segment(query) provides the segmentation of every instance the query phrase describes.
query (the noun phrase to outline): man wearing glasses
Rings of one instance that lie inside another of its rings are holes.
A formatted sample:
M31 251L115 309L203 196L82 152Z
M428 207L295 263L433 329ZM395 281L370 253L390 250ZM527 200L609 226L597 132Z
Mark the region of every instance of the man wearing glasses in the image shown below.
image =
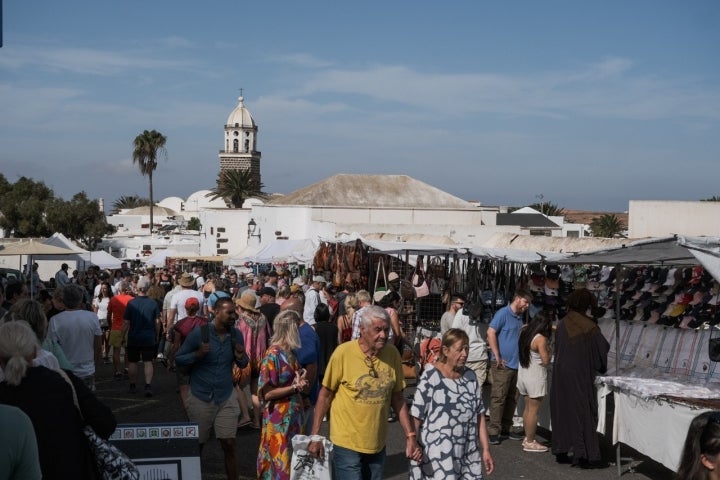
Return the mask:
M321 390L317 401L311 434L318 435L325 413L330 412L330 439L334 445L333 449L335 478L346 480L379 480L383 477L388 411L390 404L398 414L400 423L406 434L406 457L419 461L422 457L422 449L417 445L415 428L411 422L403 394L405 385L400 356L397 349L387 343L390 327L390 318L385 310L377 306L367 306L360 319L360 337L355 341L346 342L338 346L331 357L323 378ZM315 458L323 458L325 454L322 442L312 441L307 449Z
M478 380L478 395L482 397L482 387L487 377L488 367L488 350L486 340L481 336L480 323L476 321L471 321L470 317L464 313L465 298L459 294L452 297L450 309L443 317L453 311L453 317L451 325L452 328L458 328L466 332L469 338L469 350L466 362L466 366L474 371ZM442 328L442 319L441 321L441 330Z

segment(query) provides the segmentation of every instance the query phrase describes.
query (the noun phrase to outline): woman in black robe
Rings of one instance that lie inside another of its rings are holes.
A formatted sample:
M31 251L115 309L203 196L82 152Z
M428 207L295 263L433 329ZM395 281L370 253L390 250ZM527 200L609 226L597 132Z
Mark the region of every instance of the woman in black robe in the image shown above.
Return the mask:
M594 381L596 374L605 372L607 368L607 356L610 346L595 321L586 314L595 306L595 299L592 293L586 289L578 289L567 298L568 314L558 322L555 339L555 355L550 394L550 408L552 424L552 451L559 463L569 463L584 468L596 468L606 466L602 459L596 427L598 423L598 404Z

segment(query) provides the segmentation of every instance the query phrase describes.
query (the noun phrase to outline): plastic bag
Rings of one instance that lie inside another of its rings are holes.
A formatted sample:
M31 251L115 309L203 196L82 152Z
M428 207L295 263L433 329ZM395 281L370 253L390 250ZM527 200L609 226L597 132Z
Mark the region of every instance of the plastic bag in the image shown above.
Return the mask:
M295 435L292 439L293 453L291 463L290 480L331 480L332 476L331 471L331 456L333 445L329 440L321 436L317 436ZM325 454L324 459L317 459L311 456L308 451L308 446L311 441L322 441L324 446Z

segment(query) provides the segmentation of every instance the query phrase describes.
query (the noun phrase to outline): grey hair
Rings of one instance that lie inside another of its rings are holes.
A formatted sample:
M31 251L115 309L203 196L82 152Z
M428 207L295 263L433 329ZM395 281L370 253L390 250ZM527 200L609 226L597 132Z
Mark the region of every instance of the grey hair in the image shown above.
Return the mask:
M13 305L8 311L5 320L16 321L23 320L27 322L35 333L39 342L44 341L47 333L48 322L43 307L38 301L27 299L22 299Z
M81 286L74 284L67 284L62 287L62 297L63 303L67 309L75 309L80 307L83 300L85 296L85 291Z
M269 342L286 346L292 350L297 349L301 347L301 343L299 335L298 324L301 319L300 315L295 310L283 310L275 318L273 322L273 334Z
M389 326L391 321L388 312L384 309L376 305L372 305L363 308L360 320L361 327L368 328L372 325L373 320L379 319L382 320Z
M39 347L37 336L28 323L24 321L12 321L0 325L0 361L3 365L5 380L9 385L16 386L20 384L30 365L30 361L34 358Z

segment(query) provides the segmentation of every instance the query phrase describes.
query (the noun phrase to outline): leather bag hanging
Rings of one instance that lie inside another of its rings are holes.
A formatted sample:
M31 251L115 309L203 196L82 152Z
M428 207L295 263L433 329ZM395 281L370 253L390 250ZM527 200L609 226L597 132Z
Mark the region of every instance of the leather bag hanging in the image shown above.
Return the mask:
M374 286L373 291L373 295L379 291L383 292L387 291L387 286L388 282L384 263L385 263L383 258L379 256L379 259L376 273ZM383 286L378 285L381 278L382 279Z
M416 298L422 298L429 295L429 288L426 280L425 275L423 268L423 256L418 254L417 262L414 274L413 272L412 283L413 287L415 290L415 294Z

